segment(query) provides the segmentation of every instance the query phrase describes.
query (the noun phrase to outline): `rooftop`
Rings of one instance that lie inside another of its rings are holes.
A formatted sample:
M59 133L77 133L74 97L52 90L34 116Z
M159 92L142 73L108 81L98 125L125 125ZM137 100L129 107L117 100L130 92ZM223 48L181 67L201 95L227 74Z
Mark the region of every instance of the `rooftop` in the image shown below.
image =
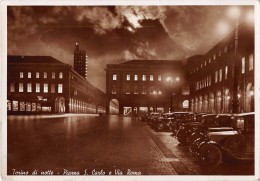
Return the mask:
M65 64L56 59L50 56L22 56L12 55L8 55L7 58L7 63L52 63Z
M180 60L132 60L128 61L120 64L130 65L134 65L136 64L143 65L163 65L161 64L166 65L181 64L182 64L182 61Z

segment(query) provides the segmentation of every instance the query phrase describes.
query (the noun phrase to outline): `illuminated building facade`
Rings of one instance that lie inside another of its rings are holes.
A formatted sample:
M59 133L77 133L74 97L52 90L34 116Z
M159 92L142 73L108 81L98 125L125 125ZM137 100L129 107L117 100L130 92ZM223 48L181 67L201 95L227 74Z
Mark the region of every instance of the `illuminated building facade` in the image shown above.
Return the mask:
M150 60L133 60L118 64L108 64L106 70L106 76L107 108L107 113L117 113L126 115L131 114L133 115L142 112L158 111L159 112L168 112L171 108L175 111L184 110L188 110L188 97L189 91L186 85L186 81L185 64L181 61Z
M254 28L251 26L247 26L243 24L239 26L238 33L239 31L239 40L237 52L238 56L238 60L234 53L234 46L235 42L234 39L235 33L233 32L220 42L204 55L192 57L188 59L187 64L188 79L190 87L190 105L191 111L198 112L221 113L228 113L232 112L232 104L234 88L234 66L236 62L238 66L238 75L236 79L238 80L238 93L239 105L238 112L250 112L254 111L254 64L255 60L254 55Z
M87 79L87 67L88 59L85 51L84 50L80 50L79 47L79 43L78 40L75 44L74 57L74 70L83 77Z
M48 113L105 113L105 94L101 91L92 85L84 78L71 68L73 67L63 63L49 56L8 56L7 65L7 111L11 114L25 114Z

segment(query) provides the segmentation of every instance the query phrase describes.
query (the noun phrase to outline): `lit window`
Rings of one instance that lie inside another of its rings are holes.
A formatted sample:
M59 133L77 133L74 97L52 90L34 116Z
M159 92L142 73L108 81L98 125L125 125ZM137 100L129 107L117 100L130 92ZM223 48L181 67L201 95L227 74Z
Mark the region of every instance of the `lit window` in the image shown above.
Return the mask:
M59 79L63 79L63 72L59 72Z
M250 54L249 57L249 71L253 70L254 68L254 54Z
M44 78L47 78L47 72L44 72Z
M18 101L12 101L12 105L13 111L18 111L18 103L19 105Z
M12 83L10 85L10 92L15 92L15 85L16 84Z
M51 93L55 93L55 84L51 84Z
M55 79L55 72L52 72L52 79Z
M214 54L213 57L214 61L216 58L216 54Z
M204 64L206 67L207 62L205 60Z
M201 69L203 66L203 64L201 64Z
M63 93L63 84L58 84L58 93Z
M40 92L40 83L36 83L36 90L35 88L37 94L38 93Z
M134 75L134 80L137 81L138 79L138 75Z
M219 56L221 56L221 50L219 53Z
M126 79L128 81L130 81L130 75L128 73Z
M25 102L20 102L20 111L25 111Z
M211 63L211 58L209 58L209 63Z
M243 75L245 72L245 57L243 57L242 60L241 64L243 65L241 65L242 71L241 69Z
M161 81L162 79L161 75L158 75L158 81Z
M23 92L23 83L19 83L19 92Z
M31 72L28 72L28 78L31 78Z
M27 92L32 92L32 83L27 83Z
M117 76L118 75L114 74L113 73L112 80L117 80Z
M21 78L25 77L23 76L23 72L20 72L20 78Z
M209 87L211 84L211 76L209 76Z
M142 75L142 80L145 81L146 81L146 75Z
M39 72L36 72L36 78L39 78Z
M154 76L152 75L150 75L150 81L153 81L154 80Z
M216 71L215 74L215 83L219 82L218 81L218 71Z
M44 88L43 92L46 93L48 93L48 84L46 83L44 83Z
M225 69L225 79L227 79L228 75L228 66L226 66Z
M222 69L220 69L219 72L219 81L222 81Z

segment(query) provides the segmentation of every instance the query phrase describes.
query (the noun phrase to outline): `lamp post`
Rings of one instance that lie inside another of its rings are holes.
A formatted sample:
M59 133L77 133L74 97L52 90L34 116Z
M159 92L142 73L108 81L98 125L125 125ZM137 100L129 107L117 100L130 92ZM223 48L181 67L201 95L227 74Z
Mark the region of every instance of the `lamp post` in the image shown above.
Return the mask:
M157 96L155 98L155 112L157 112L157 101L158 95L161 95L162 94L161 91L158 91L154 90L153 93L153 95Z
M172 106L173 108L173 104L172 95L174 95L173 91L171 90L170 93L170 112L172 112L173 111ZM165 79L167 80L165 81L170 83L170 88L172 89L173 87L173 78L172 77L168 77ZM176 82L179 82L180 80L181 79L177 76L175 79Z

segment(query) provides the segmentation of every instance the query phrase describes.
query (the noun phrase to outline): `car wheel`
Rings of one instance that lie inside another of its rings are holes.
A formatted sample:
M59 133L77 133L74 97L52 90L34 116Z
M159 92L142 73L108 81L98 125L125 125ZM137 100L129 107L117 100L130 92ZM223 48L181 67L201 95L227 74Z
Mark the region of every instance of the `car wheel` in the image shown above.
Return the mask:
M157 127L157 130L160 131L164 129L164 127L163 123L159 123Z
M222 153L220 149L215 145L211 144L204 144L199 150L199 158L201 162L202 165L207 166L211 166L215 167L219 165L221 163L222 159Z

